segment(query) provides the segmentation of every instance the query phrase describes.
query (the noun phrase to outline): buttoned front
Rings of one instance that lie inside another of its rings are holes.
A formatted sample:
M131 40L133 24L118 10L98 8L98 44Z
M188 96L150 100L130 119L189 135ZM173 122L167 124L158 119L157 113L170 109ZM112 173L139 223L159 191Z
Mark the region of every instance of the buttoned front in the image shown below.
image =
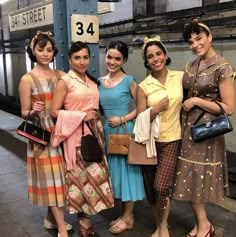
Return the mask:
M86 77L86 82L85 82L77 76L74 72L75 71L69 70L68 74L64 75L62 79L64 80L66 84L68 89L68 93L66 97L64 107L65 105L65 109L74 110L78 110L86 112L87 111L94 110L98 110L99 106L99 93L97 87L97 86L94 82L87 78Z
M183 95L182 82L183 72L177 71L168 70L168 72L165 85L161 84L157 79L153 78L151 74L143 81L139 85L142 89L147 97L147 106L152 107L157 105L163 97L168 96L169 100L169 106L168 110L160 113L160 136L156 140L159 142L168 142L178 140L181 138L180 114L181 107L182 105Z

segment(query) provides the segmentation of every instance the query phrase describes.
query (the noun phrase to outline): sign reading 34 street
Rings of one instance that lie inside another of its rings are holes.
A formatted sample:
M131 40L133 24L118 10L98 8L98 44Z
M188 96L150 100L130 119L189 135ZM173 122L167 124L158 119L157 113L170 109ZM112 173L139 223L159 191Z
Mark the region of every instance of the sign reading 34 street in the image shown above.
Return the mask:
M88 43L98 43L99 39L99 29L98 16L88 15L72 14L71 17L71 39L73 42L78 41L82 41Z
M18 10L14 12L10 12L8 15L9 20L10 32L20 30L33 28L46 25L49 25L53 23L53 8L52 1L47 1L49 2L41 2L22 9Z

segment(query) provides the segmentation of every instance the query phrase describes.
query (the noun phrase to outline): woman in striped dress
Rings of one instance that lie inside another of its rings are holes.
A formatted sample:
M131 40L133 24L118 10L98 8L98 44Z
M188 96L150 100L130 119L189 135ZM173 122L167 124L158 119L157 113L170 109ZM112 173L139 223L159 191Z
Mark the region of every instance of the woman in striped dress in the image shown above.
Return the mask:
M27 147L27 163L28 185L28 194L30 202L35 205L48 207L48 213L47 217L44 221L44 226L47 228L58 228L58 236L63 237L68 237L67 230L72 228L69 224L65 225L63 212L65 188L64 173L64 161L60 147L53 147L50 145L44 146L29 140ZM49 112L52 98L52 94L56 85L58 78L65 73L58 70L53 70L49 67L49 63L52 62L57 52L54 40L50 32L37 32L27 49L27 52L32 62L36 62L36 65L31 72L25 74L21 79L19 87L19 91L22 117L26 118L29 114L30 119L34 119L39 114L41 124L43 128L51 132L54 130L54 122Z

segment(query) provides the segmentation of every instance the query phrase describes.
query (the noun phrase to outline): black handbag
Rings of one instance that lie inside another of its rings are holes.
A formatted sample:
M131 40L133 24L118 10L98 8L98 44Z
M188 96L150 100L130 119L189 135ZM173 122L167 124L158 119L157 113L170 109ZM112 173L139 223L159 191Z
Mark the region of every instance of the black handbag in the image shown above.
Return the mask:
M37 113L35 114L36 118L34 121L39 120L38 125L34 124L33 122L29 121L29 115L31 111L30 111L27 116L25 121L21 123L21 125L17 128L16 132L17 134L26 138L32 141L40 144L45 146L49 143L51 135L51 134L49 131L45 130L41 127L40 118L38 114Z
M84 161L89 162L101 162L103 159L103 151L100 145L99 144L98 140L90 126L89 123L86 123L91 132L91 134L84 135L84 121L82 121L82 128L81 147L81 153L84 160Z
M200 115L197 120L191 128L192 139L196 142L200 142L204 140L218 136L233 131L233 128L230 121L221 104L217 103L216 103L220 108L222 114L212 119L207 120L203 122L199 123L198 122L203 115L204 115L205 111L203 111Z

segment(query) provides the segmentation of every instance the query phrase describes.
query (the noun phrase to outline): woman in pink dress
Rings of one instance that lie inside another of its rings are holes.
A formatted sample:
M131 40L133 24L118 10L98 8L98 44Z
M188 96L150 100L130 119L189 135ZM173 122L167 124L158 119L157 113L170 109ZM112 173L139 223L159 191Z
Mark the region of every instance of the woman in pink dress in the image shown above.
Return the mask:
M98 118L99 100L99 94L96 82L87 72L90 62L90 52L89 47L84 43L79 41L72 44L69 51L69 60L72 69L58 81L54 94L51 110L51 115L57 118L56 128L53 141L53 145L57 145L63 141L64 150L66 162L66 182L67 190L66 199L68 212L72 214L77 213L79 217L78 229L81 236L85 237L95 233L91 221L90 217L102 210L113 207L114 202L107 162L106 158L104 153L102 162L85 162L81 154L81 149L82 123L84 120L84 131L85 135L91 133L86 123L88 123L96 135L104 152L103 135L103 131L101 122ZM60 109L64 106L64 110Z

